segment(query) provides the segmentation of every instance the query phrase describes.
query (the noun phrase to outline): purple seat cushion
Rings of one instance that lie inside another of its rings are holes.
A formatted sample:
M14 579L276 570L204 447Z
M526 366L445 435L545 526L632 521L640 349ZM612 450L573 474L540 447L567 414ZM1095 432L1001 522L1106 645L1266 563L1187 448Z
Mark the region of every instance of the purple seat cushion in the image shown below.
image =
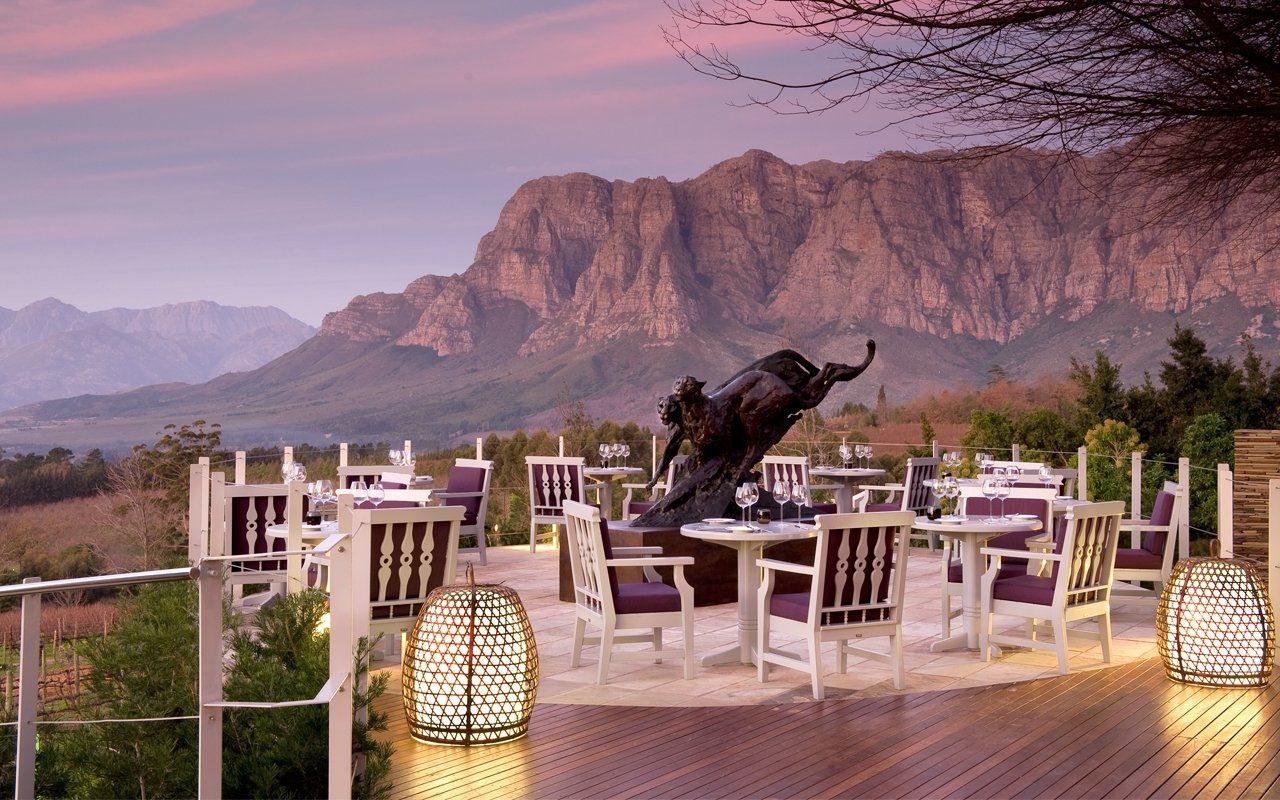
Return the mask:
M470 493L483 491L486 469L479 467L455 466L450 469L447 486L444 492ZM462 506L465 510L463 525L475 525L481 504L482 497L472 497L444 498L444 504L452 506Z
M623 614L650 613L681 611L681 598L677 589L664 583L619 583L616 588L615 607L617 612ZM611 585L615 582L610 569Z
M993 595L995 599L1042 605L1052 605L1055 583L1054 578L1022 574L998 580L993 584Z
M868 503L865 508L865 512L885 512L900 511L902 506L898 503L890 502L884 503Z
M1157 570L1162 569L1163 556L1149 552L1142 548L1137 549L1116 549L1115 568L1120 569L1144 569Z
M354 504L354 509L370 509L368 510L415 508L420 506L419 502L408 500L385 500L381 504L376 506L368 500L364 500Z
M1025 574L1027 567L1027 561L1018 559L1002 559L997 580ZM962 566L959 562L948 565L947 579L949 583L961 584L963 577Z
M655 506L657 501L637 501L633 500L628 505L627 512L632 515L645 513L650 510Z
M808 622L808 608L810 597L809 591L799 593L773 594L770 599L770 611L771 615L802 622Z
M1162 491L1156 494L1150 519L1149 524L1162 526L1170 524L1174 505L1176 497L1171 493ZM1166 531L1151 531L1142 533L1141 542L1142 549L1150 553L1162 556L1168 535Z

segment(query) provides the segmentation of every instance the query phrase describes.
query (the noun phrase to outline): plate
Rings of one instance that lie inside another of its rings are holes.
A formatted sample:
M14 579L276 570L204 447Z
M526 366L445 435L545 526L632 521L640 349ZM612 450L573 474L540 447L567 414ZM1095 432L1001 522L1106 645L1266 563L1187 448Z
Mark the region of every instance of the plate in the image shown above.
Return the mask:
M740 524L729 527L729 532L742 533L747 533L754 532L754 529L749 526Z
M735 520L728 518L706 518L702 520L705 524L714 525L723 525L735 522Z
M1023 513L1018 513L1014 514L1009 515L1012 519L1019 520L1027 520L1027 521L1040 519L1036 515Z
M941 517L933 521L945 524L959 524L968 520L967 518L955 517L947 518L949 517Z

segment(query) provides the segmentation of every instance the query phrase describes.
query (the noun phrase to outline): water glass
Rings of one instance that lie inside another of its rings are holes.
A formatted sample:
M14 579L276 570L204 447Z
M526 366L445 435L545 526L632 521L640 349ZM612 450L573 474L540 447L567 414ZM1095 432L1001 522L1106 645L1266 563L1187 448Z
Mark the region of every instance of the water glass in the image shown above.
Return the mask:
M999 521L1006 522L1011 520L1005 515L1005 501L1011 491L1011 483L1007 480L996 480L996 495L1000 502L1000 514Z
M356 480L351 483L350 487L353 497L353 501L357 504L364 502L368 497L368 484L363 480Z
M754 482L747 482L743 484L748 502L749 506L752 507L758 503L760 495L758 485Z
M801 510L809 501L809 495L808 486L801 482L797 481L792 484L791 493L791 499L797 508L797 522L801 517L802 513Z
M987 476L982 480L981 489L981 493L988 501L988 511L987 522L993 521L994 516L991 512L999 492L997 485L998 481L992 476Z
M853 450L848 444L842 443L838 449L838 453L841 459L843 467L847 469L848 468L853 454Z
M774 499L779 505L779 521L783 520L785 513L785 504L790 501L791 493L790 483L784 479L775 479L771 485L771 492Z
M735 489L735 504L741 509L743 522L747 521L747 508L750 504L747 494L747 484L744 483Z
M385 498L385 488L381 482L377 481L370 486L368 490L368 499L375 509L381 505Z

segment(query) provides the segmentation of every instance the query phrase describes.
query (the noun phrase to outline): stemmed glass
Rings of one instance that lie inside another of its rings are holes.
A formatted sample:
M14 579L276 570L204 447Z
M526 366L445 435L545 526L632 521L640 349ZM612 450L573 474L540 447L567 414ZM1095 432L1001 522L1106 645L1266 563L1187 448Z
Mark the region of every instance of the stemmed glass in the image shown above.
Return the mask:
M869 464L870 460L873 456L873 450L872 446L868 444L864 446L863 450L866 461L865 467L869 469Z
M987 522L991 522L995 519L991 512L995 501L998 495L997 480L994 476L988 475L982 479L981 490L982 494L988 501L988 509Z
M753 507L758 503L760 494L758 485L754 481L750 481L743 484L749 507Z
M772 483L770 488L773 498L779 505L779 523L785 518L785 504L791 499L791 490L789 482L784 479L775 479Z
M800 481L797 481L792 484L791 493L791 499L797 508L797 522L799 522L802 513L800 509L809 503L809 495L808 486Z
M351 483L350 487L354 503L358 506L366 500L368 496L368 484L363 480L356 480Z
M597 448L599 456L601 460L602 467L607 467L607 463L609 452L609 445L606 443L600 443Z
M1056 477L1051 468L1047 465L1041 465L1038 470L1038 478L1043 485L1048 489L1054 482Z
M950 518L959 518L957 501L960 496L961 492L957 478L954 476L947 476L942 483L940 495L945 499L953 500Z
M282 466L281 470L285 482L292 482L305 481L307 476L305 465L300 462L285 462Z
M735 503L742 510L742 519L744 523L747 521L747 508L750 504L747 494L747 485L745 483L736 488L734 497Z
M622 457L623 461L623 465L625 468L626 461L629 457L631 452L630 446L625 443L619 444L620 453Z
M846 443L842 443L838 449L838 453L841 459L844 468L848 470L853 454L853 449Z
M1011 491L1011 483L1006 479L996 479L996 495L1000 502L1000 513L999 522L1009 522L1010 518L1005 514L1005 500L1009 495Z
M368 501L373 505L375 509L379 507L385 498L385 488L381 482L377 481L368 487Z

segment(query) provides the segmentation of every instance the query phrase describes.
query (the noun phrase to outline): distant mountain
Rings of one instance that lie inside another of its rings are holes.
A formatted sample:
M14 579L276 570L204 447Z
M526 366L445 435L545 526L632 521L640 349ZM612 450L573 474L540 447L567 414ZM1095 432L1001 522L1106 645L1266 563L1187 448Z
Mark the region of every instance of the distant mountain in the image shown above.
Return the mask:
M538 178L520 187L479 244L474 262L459 275L421 277L400 293L362 295L327 317L316 337L260 369L193 387L156 387L107 398L74 398L19 409L0 421L0 438L123 437L198 415L219 420L240 439L411 436L429 441L556 420L555 405L567 398L584 400L593 413L656 423L653 404L679 374L693 374L715 382L755 357L781 347L795 347L816 360L858 361L868 335L880 342L878 359L865 376L834 391L827 402L871 401L882 382L893 401L964 381L983 382L992 363L1018 378L1065 370L1070 357L1103 348L1123 363L1129 380L1158 365L1175 320L1194 327L1218 354L1236 351L1239 335L1248 329L1264 354L1276 360L1280 294L1280 218L1233 207L1210 224L1142 225L1137 209L1160 202L1159 192L1105 197L1092 189L1091 176L1108 167L1108 156L1068 159L1056 153L1020 151L977 162L930 159L890 153L865 162L792 164L755 149L688 180L609 180L585 174Z
M77 395L111 393L157 383L199 383L226 372L252 370L308 339L316 330L273 307L230 307L204 301L173 304L144 309L116 308L89 313L50 297L14 311L0 308L0 408Z

